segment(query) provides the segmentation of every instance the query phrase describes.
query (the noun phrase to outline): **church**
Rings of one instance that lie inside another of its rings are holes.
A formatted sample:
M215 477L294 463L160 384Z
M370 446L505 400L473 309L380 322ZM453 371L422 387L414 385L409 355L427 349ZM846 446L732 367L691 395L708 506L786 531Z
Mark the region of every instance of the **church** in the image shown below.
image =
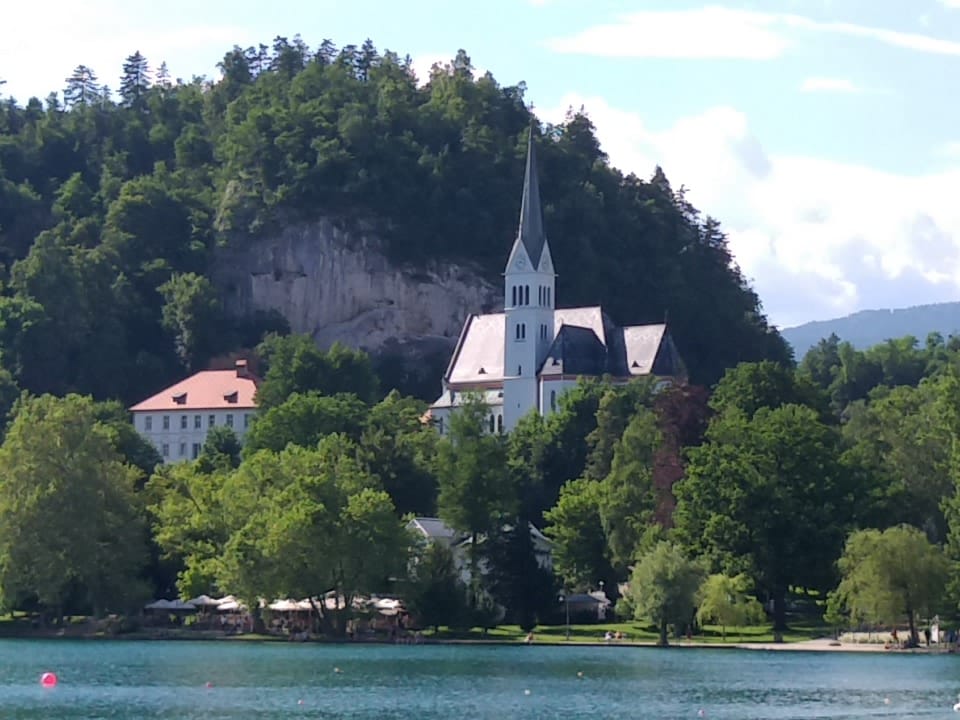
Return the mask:
M656 376L667 380L685 375L684 367L665 324L620 327L614 324L601 307L557 308L554 301L556 276L543 221L532 127L528 146L518 234L509 255L504 274L504 312L467 317L443 379L443 393L430 407L429 416L442 435L449 426L449 416L469 393L481 394L490 412L488 419L490 432L508 432L532 409L546 416L557 409L560 396L584 377L605 377L614 382L626 382L641 376Z

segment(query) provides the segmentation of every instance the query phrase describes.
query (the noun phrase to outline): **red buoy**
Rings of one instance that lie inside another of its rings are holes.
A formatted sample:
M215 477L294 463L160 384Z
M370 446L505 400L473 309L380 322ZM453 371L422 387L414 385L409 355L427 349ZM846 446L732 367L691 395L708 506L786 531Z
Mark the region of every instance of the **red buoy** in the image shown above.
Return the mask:
M44 672L41 676L40 680L40 684L45 688L52 688L56 686L58 682L57 674L50 672Z

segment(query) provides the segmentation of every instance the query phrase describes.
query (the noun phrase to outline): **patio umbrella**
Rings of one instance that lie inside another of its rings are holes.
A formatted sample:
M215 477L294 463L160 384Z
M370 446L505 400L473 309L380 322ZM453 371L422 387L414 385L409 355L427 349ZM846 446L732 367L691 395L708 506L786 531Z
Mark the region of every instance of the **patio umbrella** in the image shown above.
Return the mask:
M173 601L168 600L164 599L158 599L144 606L144 609L151 610L172 610Z
M220 604L221 600L214 599L207 595L203 594L188 601L191 604L195 607L201 609L216 608Z

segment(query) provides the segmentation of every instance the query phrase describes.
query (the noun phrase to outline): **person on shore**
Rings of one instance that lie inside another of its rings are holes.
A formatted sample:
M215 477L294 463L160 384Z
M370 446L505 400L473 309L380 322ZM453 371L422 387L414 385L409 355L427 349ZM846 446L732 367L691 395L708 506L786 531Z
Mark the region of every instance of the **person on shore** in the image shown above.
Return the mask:
M534 641L534 634L531 630L526 636L525 641L526 644L532 644Z

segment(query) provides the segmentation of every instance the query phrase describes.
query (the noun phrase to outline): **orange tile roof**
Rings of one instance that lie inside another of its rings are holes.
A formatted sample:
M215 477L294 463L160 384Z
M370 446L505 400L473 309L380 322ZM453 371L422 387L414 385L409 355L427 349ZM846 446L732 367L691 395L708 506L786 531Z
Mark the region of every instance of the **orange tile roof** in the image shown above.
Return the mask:
M176 411L238 409L252 409L256 407L254 399L257 386L256 381L251 375L241 376L236 369L201 371L167 388L130 408L131 412L144 411Z

